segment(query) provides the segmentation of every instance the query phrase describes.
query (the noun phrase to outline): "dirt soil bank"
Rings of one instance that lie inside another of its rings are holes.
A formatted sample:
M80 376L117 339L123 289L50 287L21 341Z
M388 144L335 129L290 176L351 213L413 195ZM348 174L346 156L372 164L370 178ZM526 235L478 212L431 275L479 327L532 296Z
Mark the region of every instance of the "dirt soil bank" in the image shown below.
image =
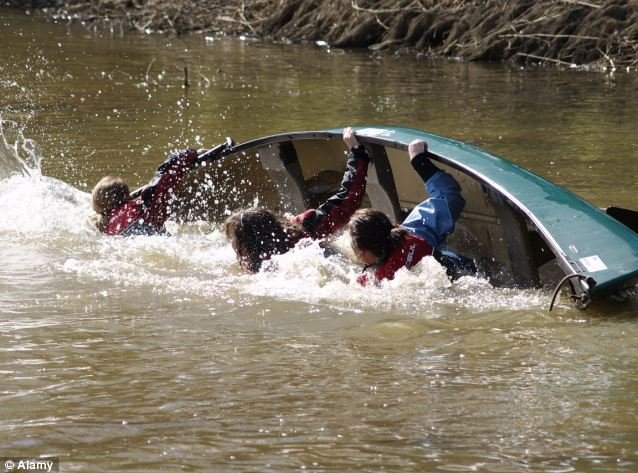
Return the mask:
M510 61L526 63L547 63L582 66L599 70L633 70L638 67L638 0L321 0L90 0L33 0L29 1L5 0L5 5L33 8L61 18L74 18L92 25L115 25L120 28L181 34L189 32L223 33L233 35L244 34L272 40L305 41L324 41L333 47L348 48L367 48L376 53L403 53L451 57L472 61Z

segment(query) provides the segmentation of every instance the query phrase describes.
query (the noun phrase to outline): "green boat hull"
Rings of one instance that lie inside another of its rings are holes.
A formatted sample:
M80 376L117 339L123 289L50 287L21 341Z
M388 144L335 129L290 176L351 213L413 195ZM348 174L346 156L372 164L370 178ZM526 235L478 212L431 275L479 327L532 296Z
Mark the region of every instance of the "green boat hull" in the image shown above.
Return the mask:
M366 205L382 210L399 222L413 206L427 198L423 184L410 166L407 152L408 144L415 139L427 140L430 157L460 182L467 205L448 243L450 248L475 259L483 273L496 284L519 287L554 287L564 280L569 282L575 299L584 307L590 300L621 289L634 287L638 278L638 234L601 210L569 191L507 160L468 144L415 129L385 126L355 127L359 139L371 152L373 160L369 174ZM269 136L239 144L224 154L238 157L239 168L252 167L252 172L262 172L261 185L254 186L264 195L274 190L280 200L270 204L294 213L315 205L336 189L344 169L346 151L340 128L316 131L306 131ZM267 204L268 198L261 196L261 204Z

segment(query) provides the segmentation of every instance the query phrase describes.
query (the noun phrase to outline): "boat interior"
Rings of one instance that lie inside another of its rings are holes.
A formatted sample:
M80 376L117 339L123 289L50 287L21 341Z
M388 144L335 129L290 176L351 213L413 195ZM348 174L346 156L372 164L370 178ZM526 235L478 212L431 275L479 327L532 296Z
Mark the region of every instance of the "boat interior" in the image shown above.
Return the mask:
M215 221L222 220L233 211L252 206L264 206L285 213L295 214L318 206L338 189L345 167L347 149L339 136L299 139L278 137L276 141L264 140L241 145L223 159L209 164L193 174L181 191L186 194L179 201L189 203L178 210L184 219L206 218ZM436 165L454 176L461 186L466 205L453 233L448 238L447 248L474 259L480 271L495 285L522 288L554 287L565 274L558 261L543 238L526 217L499 192L458 169L442 163L440 157L430 154ZM406 146L364 142L372 156L364 205L381 210L399 224L414 206L428 197L422 181L411 167Z

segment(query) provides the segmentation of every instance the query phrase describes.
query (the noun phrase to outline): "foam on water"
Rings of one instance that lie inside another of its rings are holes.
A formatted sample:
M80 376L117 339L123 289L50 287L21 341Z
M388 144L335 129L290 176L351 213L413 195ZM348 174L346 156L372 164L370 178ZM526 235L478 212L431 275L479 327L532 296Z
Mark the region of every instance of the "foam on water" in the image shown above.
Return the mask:
M141 236L126 238L97 235L87 251L79 253L63 262L63 271L76 273L80 278L98 281L110 281L123 286L143 288L152 288L152 291L177 296L197 296L203 298L220 295L229 288L232 278L232 267L236 260L231 248L219 231L214 230L208 235L180 234L179 230L172 236Z
M323 257L323 250L317 242L309 242L284 255L276 256L258 275L252 275L246 283L246 291L264 296L275 295L280 298L315 303L332 304L349 308L371 309L394 313L426 314L431 317L448 311L450 306L476 311L486 311L509 308L527 308L545 304L545 297L538 291L518 291L493 288L487 280L477 277L464 277L452 284L446 276L444 268L432 257L427 257L410 270L402 269L397 272L394 279L375 284L371 283L363 287L356 281L361 272L361 267L341 256Z
M0 231L16 233L26 235L47 234L52 236L61 233L86 234L90 232L88 217L90 213L90 196L61 181L44 176L13 175L6 179L0 180Z
M452 310L479 312L508 309L515 310L546 306L546 296L538 291L522 291L494 288L483 278L465 277L453 284L447 279L444 269L430 256L410 271L400 270L394 280L362 287L356 280L362 268L341 255L326 257L318 242L306 241L286 254L276 256L264 264L263 270L256 274L248 274L239 269L233 250L220 229L211 228L209 232L197 234L187 233L177 227L171 237L97 238L90 253L67 259L63 266L64 271L75 273L81 278L99 281L110 281L126 287L151 288L154 293L169 294L177 298L220 299L231 303L239 297L245 305L263 306L278 301L302 302L306 305L320 305L331 309L360 312L371 311L437 317Z

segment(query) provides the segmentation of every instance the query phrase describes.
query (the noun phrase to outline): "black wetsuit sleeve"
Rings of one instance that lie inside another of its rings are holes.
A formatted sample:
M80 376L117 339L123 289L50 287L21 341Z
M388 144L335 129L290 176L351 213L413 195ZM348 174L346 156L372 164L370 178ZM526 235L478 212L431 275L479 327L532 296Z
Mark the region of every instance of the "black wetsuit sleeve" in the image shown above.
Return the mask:
M412 166L422 179L426 183L434 174L440 170L439 168L435 166L427 156L426 153L420 153L411 160L411 164Z
M349 155L344 175L339 190L325 202L315 210L306 211L300 216L302 225L307 233L314 238L320 238L335 232L348 223L351 216L360 206L364 197L367 179L367 173L370 157L365 147L360 146L352 149Z

